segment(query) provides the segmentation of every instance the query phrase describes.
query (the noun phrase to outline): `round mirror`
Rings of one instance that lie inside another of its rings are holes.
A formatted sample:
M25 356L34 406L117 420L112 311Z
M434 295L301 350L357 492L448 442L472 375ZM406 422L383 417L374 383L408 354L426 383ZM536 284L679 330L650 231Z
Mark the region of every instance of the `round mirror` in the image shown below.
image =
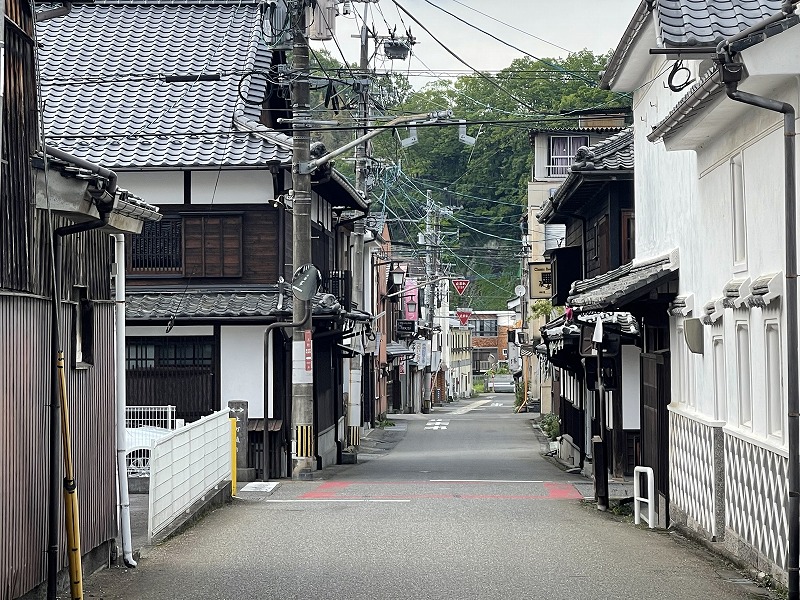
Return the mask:
M310 301L318 291L321 280L319 272L315 266L311 264L306 264L297 269L293 276L292 285L292 290L295 297L300 300L305 301Z

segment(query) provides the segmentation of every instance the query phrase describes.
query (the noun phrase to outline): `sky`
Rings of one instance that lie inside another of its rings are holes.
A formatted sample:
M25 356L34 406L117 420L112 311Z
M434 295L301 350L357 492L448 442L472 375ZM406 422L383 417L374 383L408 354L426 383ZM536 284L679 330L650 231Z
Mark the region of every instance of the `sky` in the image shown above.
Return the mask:
M530 54L540 58L564 57L570 52L587 49L600 53L615 49L640 0L430 0L380 0L378 4L357 2L351 4L362 15L366 5L369 10L368 24L373 25L379 35L387 35L389 27L397 26L398 36L409 28L419 43L413 47L413 56L407 61L388 61L379 55L373 65L378 69L399 71L414 75L419 70L450 71L470 71L467 67L450 54L415 22L408 13L414 17L451 50L473 68L484 71L495 71L508 67L512 60L524 56L521 52L512 49L437 9L431 3L447 11ZM336 41L314 42L313 47L324 47L336 58L342 61L342 53L349 62L359 62L359 40L355 38L362 21L351 14L338 16L336 26ZM414 87L419 87L433 78L416 76L412 80Z

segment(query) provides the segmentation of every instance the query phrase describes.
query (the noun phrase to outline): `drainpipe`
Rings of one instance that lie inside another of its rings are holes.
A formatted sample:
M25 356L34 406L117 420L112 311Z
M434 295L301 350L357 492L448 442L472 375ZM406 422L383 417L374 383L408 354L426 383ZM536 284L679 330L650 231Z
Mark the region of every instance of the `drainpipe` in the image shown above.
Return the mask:
M91 172L107 179L108 183L105 191L110 195L113 200L117 187L117 174L112 170L78 157L54 147L47 145L44 150L47 154L88 170Z
M800 600L800 573L798 569L800 558L800 432L798 428L800 384L797 367L798 358L797 272L796 195L795 140L795 108L788 103L737 90L743 75L743 64L733 63L728 51L731 42L736 40L741 34L720 43L718 51L722 80L726 87L727 96L735 101L784 114L784 165L785 191L784 210L786 240L785 245L786 310L787 316L787 359L788 461L788 540L787 563L789 600ZM791 14L794 9L792 1L783 5L782 17ZM772 16L770 23L778 20Z
M115 356L116 366L116 418L117 464L120 529L123 552L123 563L130 568L135 568L137 564L133 557L130 515L130 504L126 463L127 447L126 424L126 374L125 351L126 325L125 290L125 238L123 234L114 234L115 246L115 284L116 348Z

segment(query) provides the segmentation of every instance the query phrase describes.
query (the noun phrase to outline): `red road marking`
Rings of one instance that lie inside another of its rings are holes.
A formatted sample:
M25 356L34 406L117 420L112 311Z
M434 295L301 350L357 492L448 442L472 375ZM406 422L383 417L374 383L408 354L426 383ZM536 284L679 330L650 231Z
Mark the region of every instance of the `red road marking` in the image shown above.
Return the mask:
M569 499L582 499L583 495L571 484L549 482L543 484L548 493L548 497L552 499L566 500Z
M546 494L542 495L496 494L470 494L448 493L426 494L374 495L367 494L355 495L341 493L346 489L352 486L370 486L390 484L401 485L413 485L437 483L441 486L441 482L420 481L394 482L365 482L343 481L329 481L319 485L313 490L299 496L297 500L362 500L366 498L378 500L389 500L404 499L413 500L436 499L448 499L457 498L469 500L569 500L582 499L583 495L570 483L543 482ZM473 484L481 482L467 482Z

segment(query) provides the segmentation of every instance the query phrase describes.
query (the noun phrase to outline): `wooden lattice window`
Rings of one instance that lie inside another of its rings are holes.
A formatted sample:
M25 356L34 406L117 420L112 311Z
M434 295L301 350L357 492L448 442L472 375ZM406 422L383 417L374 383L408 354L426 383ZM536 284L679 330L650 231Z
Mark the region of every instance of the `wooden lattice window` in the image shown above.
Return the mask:
M166 216L157 222L145 222L140 234L131 236L130 249L130 264L129 269L131 274L180 274L183 270L183 253L182 220L180 216Z

